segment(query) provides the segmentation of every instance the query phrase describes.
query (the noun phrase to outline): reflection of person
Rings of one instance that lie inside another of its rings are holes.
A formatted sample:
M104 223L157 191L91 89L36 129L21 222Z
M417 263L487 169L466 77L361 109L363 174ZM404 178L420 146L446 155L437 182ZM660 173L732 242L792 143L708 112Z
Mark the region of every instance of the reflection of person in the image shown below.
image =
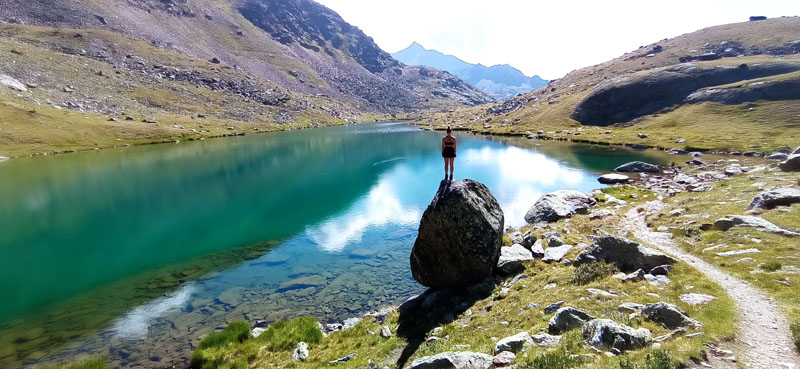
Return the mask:
M447 134L442 140L442 155L444 159L445 165L445 180L448 180L448 166L449 168L449 179L452 181L453 175L453 166L457 151L457 142L456 138L452 134L452 130L449 125L447 128Z

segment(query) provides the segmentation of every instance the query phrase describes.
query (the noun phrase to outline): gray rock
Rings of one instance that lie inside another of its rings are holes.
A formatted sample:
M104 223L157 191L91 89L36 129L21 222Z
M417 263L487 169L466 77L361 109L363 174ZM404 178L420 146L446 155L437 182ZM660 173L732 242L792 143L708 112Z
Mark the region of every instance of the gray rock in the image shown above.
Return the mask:
M793 204L800 203L800 189L792 188L780 188L763 192L754 198L749 205L749 209L757 208L768 209L773 209L778 206L790 206Z
M663 275L659 275L645 274L644 279L651 285L661 287L661 286L665 286L671 283L671 281L667 276Z
M598 261L604 261L616 264L619 269L626 272L634 271L638 269L649 270L657 266L668 264L675 264L676 260L660 252L625 238L617 236L610 235L595 238L594 244L579 254L575 261L576 264Z
M688 304L693 305L700 305L705 304L715 299L717 297L713 296L704 294L693 293L688 294L684 294L679 297L682 301Z
M576 213L576 209L583 208L587 208L595 204L595 200L583 193L571 190L560 190L542 196L528 211L525 216L525 220L530 224L541 222L554 222L560 219L571 217Z
M534 259L531 251L519 244L515 244L509 247L501 247L501 254L496 267L505 274L511 274L523 271L525 267L524 267L523 262L530 261Z
M574 246L568 245L562 245L564 246L552 247L548 247L545 251L542 261L547 262L557 262L561 260Z
M516 358L516 354L508 351L504 351L497 354L493 359L493 367L502 367L509 366L513 363Z
M514 232L509 235L510 240L511 238L512 245L515 244L519 244L524 246L524 242L525 243L523 234L519 232Z
M603 210L598 210L592 211L589 215L590 220L602 219L607 217L614 216L616 212L606 209L601 209Z
M504 351L511 351L509 352L517 353L523 350L526 344L533 344L533 341L531 337L528 332L522 332L515 335L504 338L497 342L494 349L494 353L497 354Z
M294 361L304 361L308 358L309 354L308 348L308 344L304 342L299 342L296 347L294 351L293 350L292 359Z
M628 274L621 278L622 282L635 282L640 281L644 279L646 273L641 269L637 269L637 270L629 274Z
M556 247L560 246L565 245L565 242L558 236L556 236L552 235L554 236L549 236L547 239L547 247Z
M598 182L602 184L617 184L628 183L631 178L625 175L617 174L607 174L603 175L598 178Z
M381 327L380 332L381 337L385 338L389 338L392 337L392 333L389 327L384 325L384 326Z
M689 317L686 313L682 311L675 305L663 302L659 302L657 303L647 305L642 311L642 316L649 320L662 325L663 326L668 329L672 329L701 326L701 324L695 320Z
M629 303L624 303L618 306L618 311L624 313L633 313L638 312L643 310L646 306L642 304L633 303L627 302Z
M759 253L761 252L759 249L755 248L748 248L750 249L734 250L725 252L721 252L716 254L718 256L723 256L723 257L740 255L745 254L755 253Z
M758 217L753 216L735 215L729 215L715 221L714 226L718 230L726 231L734 227L746 227L755 228L763 232L773 233L789 237L793 237L800 236L800 233L790 231L783 229L768 221Z
M556 335L552 335L545 333L541 333L531 336L531 338L536 345L540 347L548 347L557 345L560 342L561 336Z
M545 314L549 314L554 312L561 308L565 302L564 301L561 301L550 304L543 309L543 313Z
M451 348L454 350L467 350L471 348L471 345L467 344L463 344L459 345L455 345Z
M620 324L608 319L595 319L586 323L583 327L582 332L583 336L590 345L616 349L622 352L633 349L643 348L650 344L652 340L650 331L644 328L634 329L626 325Z
M261 327L254 327L251 332L251 336L252 338L256 338L258 337L266 331L268 329Z
M349 318L344 320L342 328L342 330L347 330L354 327L359 323L360 323L362 319L361 318L357 318L353 317L355 318Z
M310 276L302 277L287 281L278 286L277 292L282 292L299 289L304 289L310 287L316 287L321 285L326 282L326 278L320 275L314 275Z
M617 172L623 172L646 173L660 173L660 167L656 165L639 161L634 161L622 165L614 169Z
M598 297L609 298L614 298L619 296L615 293L600 289L594 288L588 288L587 291L588 292L590 297L594 298Z
M355 353L354 353L329 362L330 365L334 365L338 364L345 363L358 357L359 356Z
M800 154L791 154L786 160L781 162L778 166L782 171L789 172L795 172L800 171Z
M532 245L530 250L534 258L540 258L544 257L544 253L545 253L541 240L538 240Z
M672 266L670 265L661 265L655 267L651 269L649 274L654 275L660 275L667 276L670 271Z
M800 154L800 147L796 148L793 152L791 152L792 155L796 155Z
M504 222L503 213L499 205L486 186L478 182L468 179L461 181L442 181L440 186L433 200L423 214L420 224L418 236L413 247L410 259L412 275L420 284L430 287L464 287L480 282L492 274L500 257Z
M2 162L8 160L9 160L9 158L4 156L0 156L0 162Z
M782 161L788 159L789 155L790 154L775 152L777 153L773 153L767 156L766 159L777 160L778 160Z
M548 333L556 335L582 326L587 322L595 318L585 312L569 307L559 309L556 313L550 320L548 326Z
M446 352L435 355L417 359L412 362L409 369L487 369L491 367L493 363L493 357L482 353L477 353L465 351L458 351L456 352Z
M15 79L10 76L4 74L0 74L0 84L5 86L10 89L22 92L26 92L27 90L25 84Z

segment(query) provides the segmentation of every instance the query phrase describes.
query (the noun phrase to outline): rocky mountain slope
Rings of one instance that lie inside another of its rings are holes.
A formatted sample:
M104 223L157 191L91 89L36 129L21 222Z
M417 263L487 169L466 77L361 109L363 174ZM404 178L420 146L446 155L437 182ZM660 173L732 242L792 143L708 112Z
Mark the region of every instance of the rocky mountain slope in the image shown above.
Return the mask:
M480 64L471 64L463 61L452 55L446 55L438 51L425 49L422 45L415 42L407 48L392 54L394 58L408 65L423 65L447 71L463 79L487 94L497 99L505 99L537 89L547 84L547 81L542 79L538 76L528 77L517 69L507 64L488 67Z
M0 108L4 116L31 123L24 126L4 124L1 142L6 156L42 151L49 152L109 145L118 139L124 144L269 129L292 122L297 125L328 124L357 119L365 113L388 114L426 109L440 110L489 102L489 97L451 74L431 68L404 66L378 47L372 39L328 9L310 0L197 0L116 0L44 1L0 0L0 6L7 11L0 13L0 74L9 82L0 88ZM84 127L69 135L57 122ZM120 128L109 122L109 117L123 122L130 116L134 121ZM41 126L45 121L60 132ZM72 140L73 145L57 145ZM195 124L199 117L206 124ZM84 133L93 139L83 140Z
M797 72L800 67L800 18L790 17L717 26L647 45L613 60L571 72L563 78L552 81L544 88L511 99L423 118L420 123L437 125L450 124L479 131L536 135L549 138L596 142L636 144L668 148L675 147L729 151L766 151L787 145L792 146L799 137L800 95L797 85Z

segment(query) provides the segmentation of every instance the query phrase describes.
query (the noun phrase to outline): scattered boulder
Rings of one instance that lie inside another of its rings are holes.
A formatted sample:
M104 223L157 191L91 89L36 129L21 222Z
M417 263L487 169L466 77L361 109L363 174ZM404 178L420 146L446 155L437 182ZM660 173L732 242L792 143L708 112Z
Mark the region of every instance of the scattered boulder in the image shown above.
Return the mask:
M603 210L598 210L592 211L589 215L590 220L602 219L608 217L613 216L616 214L612 211L607 209L601 209Z
M558 310L564 303L564 301L561 301L550 304L543 309L543 313L545 314L549 314L554 312Z
M751 209L756 208L769 209L773 209L778 206L790 206L793 204L800 203L800 189L792 188L780 188L778 189L768 190L755 197L751 202L748 208Z
M357 358L358 354L354 353L329 362L330 365L335 365L348 362L353 359Z
M435 355L417 359L412 362L409 368L412 369L487 369L491 367L493 363L493 357L482 353L477 353L465 351L459 351L455 352L446 352Z
M725 257L730 256L735 256L739 255L755 253L759 253L761 252L759 249L755 248L749 248L747 249L735 250L724 252L720 252L715 255Z
M587 322L595 318L585 312L569 307L559 309L556 313L550 320L548 326L548 333L555 335L583 326Z
M693 293L688 294L684 294L679 297L682 301L688 304L693 305L700 305L705 304L715 299L717 297L713 296L704 294Z
M800 154L800 145L799 147L795 149L795 150L791 152L792 155L796 155Z
M294 351L293 350L292 359L294 361L304 361L308 358L309 354L308 349L308 344L304 342L299 342L296 347Z
M531 247L530 251L531 251L533 257L536 258L540 258L544 257L544 253L545 253L541 240L537 240Z
M773 233L789 237L793 237L800 236L800 233L785 230L770 222L761 218L753 216L735 215L729 215L715 221L714 226L715 228L723 231L727 231L734 227L748 227L755 228L763 232Z
M664 286L670 284L671 280L665 275L659 275L645 274L644 277L647 282L651 285L661 287L659 286Z
M470 179L460 181L442 181L440 186L433 200L423 214L420 224L418 236L413 247L410 259L412 275L420 284L430 287L463 287L479 282L491 275L498 262L501 252L504 218L501 208L486 186Z
M651 269L649 274L654 275L660 275L667 276L670 271L672 266L668 264L667 265L663 265L657 266L652 269Z
M523 271L525 267L524 267L523 262L533 260L533 255L531 251L519 244L515 244L510 247L501 247L501 254L497 264L497 269L506 274L511 274Z
M494 357L492 361L494 367L501 367L510 366L516 358L515 352L504 351L499 353Z
M609 235L595 238L594 244L579 254L575 261L576 264L590 262L603 261L615 263L619 269L625 272L634 271L638 269L649 270L661 265L677 263L676 260L660 252L620 236Z
M291 290L302 289L320 286L326 282L326 278L320 275L314 275L310 276L302 277L287 281L278 286L277 292L283 292Z
M531 336L534 343L540 347L548 347L557 345L560 342L561 336L546 334L548 333L541 333Z
M584 325L582 331L584 337L590 345L616 349L622 352L632 349L637 349L646 347L652 340L650 331L644 328L634 329L626 325L617 323L608 319L594 319Z
M660 167L656 165L639 161L635 161L633 162L629 162L618 167L613 171L620 172L648 173L660 173Z
M547 262L558 262L574 247L570 245L562 245L564 246L553 247L549 247L545 250L544 255L542 261Z
M573 216L579 208L585 209L594 205L596 201L583 193L572 190L560 190L542 196L528 211L525 216L525 220L530 224L541 222L554 222L560 219Z
M791 154L785 161L781 162L778 166L782 171L789 172L793 172L800 171L800 154Z
M634 313L642 311L645 307L645 305L641 304L633 303L627 302L629 303L624 303L618 306L618 311L624 313Z
M533 341L531 337L528 332L522 332L515 335L504 338L497 342L494 349L494 353L497 354L504 351L509 351L515 353L517 353L523 350L526 344L533 344Z
M630 177L620 174L615 174L606 174L599 177L598 180L601 184L618 184L627 183L630 181Z
M788 159L789 155L789 154L777 152L775 153L773 153L767 156L766 159L777 160L783 161L784 160Z
M628 274L621 278L622 283L623 282L635 282L640 281L644 279L646 273L641 269L637 269L637 270L629 274Z
M0 84L1 84L11 89L16 91L23 92L27 91L25 84L9 76L4 74L0 74Z
M392 333L389 327L384 325L384 326L381 327L380 332L380 336L384 338L388 338L392 337Z
M701 326L701 324L697 321L689 317L686 313L682 311L675 305L663 302L656 303L647 305L642 311L642 315L649 320L660 324L668 329L672 329Z

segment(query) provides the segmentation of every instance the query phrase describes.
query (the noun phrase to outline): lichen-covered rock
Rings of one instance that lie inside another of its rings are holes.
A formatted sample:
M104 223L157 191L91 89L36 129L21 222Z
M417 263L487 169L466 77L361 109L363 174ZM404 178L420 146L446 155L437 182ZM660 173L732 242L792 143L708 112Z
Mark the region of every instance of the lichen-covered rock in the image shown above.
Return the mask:
M497 354L504 351L509 351L515 353L517 353L523 350L526 344L533 344L533 341L531 337L528 332L520 332L518 334L504 338L498 341L494 349L494 353Z
M292 356L292 360L297 361L304 361L308 358L309 354L308 349L308 344L304 342L299 342L293 352Z
M525 267L524 267L523 262L529 261L533 260L533 255L531 251L519 244L515 244L509 247L501 247L501 254L497 264L497 269L506 274L510 274L523 271Z
M800 189L792 188L780 188L763 192L754 198L749 205L749 209L758 208L769 209L773 209L778 206L790 206L793 204L800 203Z
M595 319L588 322L584 325L582 330L583 336L590 345L616 349L622 352L633 349L637 349L645 347L652 341L651 332L647 329L643 328L635 329L626 325L617 323L608 319Z
M550 320L548 326L548 333L555 335L583 326L587 322L596 318L580 310L569 307L559 309L556 313Z
M525 220L530 224L541 222L554 222L560 219L570 217L574 215L578 209L585 209L594 205L596 201L583 193L572 190L560 190L542 196L528 211L525 216Z
M574 247L570 245L562 245L564 246L552 247L548 247L545 251L543 256L542 261L547 262L558 262Z
M682 311L675 305L663 302L658 302L658 303L646 305L642 312L642 316L649 320L660 324L668 329L675 329L683 327L690 327L699 326L700 323L689 317L686 313Z
M493 363L493 357L482 353L477 353L465 351L460 351L456 352L446 352L435 355L417 359L412 362L409 368L412 369L487 369L491 367Z
M656 165L639 161L634 161L622 165L614 169L617 172L623 172L646 173L660 173L660 167Z
M504 217L499 205L486 186L478 182L469 179L461 181L443 181L431 203L425 211L420 222L419 233L411 253L410 260L412 275L422 285L442 288L467 286L481 281L492 274L500 257L504 222Z
M800 233L795 232L783 229L772 223L759 217L739 215L729 215L715 221L714 226L718 230L726 231L734 227L748 227L757 229L763 232L773 233L789 237L793 237L800 236Z
M676 260L660 252L625 238L617 236L609 235L595 238L594 244L579 254L575 261L576 264L599 261L604 261L616 264L619 269L625 272L630 272L638 269L649 270L661 265L677 263Z

